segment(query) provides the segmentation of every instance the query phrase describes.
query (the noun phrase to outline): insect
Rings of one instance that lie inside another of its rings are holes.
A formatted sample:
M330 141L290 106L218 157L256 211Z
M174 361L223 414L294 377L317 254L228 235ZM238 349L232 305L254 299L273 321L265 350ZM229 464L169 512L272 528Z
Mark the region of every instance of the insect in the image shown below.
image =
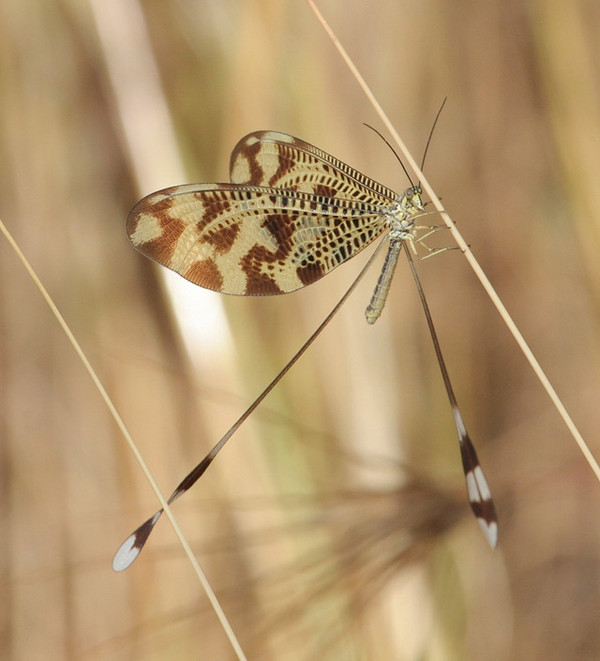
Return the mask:
M416 246L437 229L416 224L417 218L426 215L420 185L412 185L399 195L316 147L284 133L265 131L252 133L241 139L231 154L230 175L232 183L179 185L159 191L140 200L129 213L126 230L132 243L144 255L173 270L195 284L221 293L256 296L290 293L316 281L372 243L377 237L386 234L390 241L384 265L366 313L367 322L374 323L383 310L400 250L408 245L416 255ZM406 250L422 301L447 390L458 433L470 504L491 547L497 546L497 517L488 484L468 435L447 374L427 304L410 255ZM169 499L169 504L185 492L205 471L221 448L321 331L357 283L357 277L347 294L290 362L208 454L181 482ZM115 556L113 567L118 570L126 569L136 558L161 514L161 509L126 539Z
M127 230L133 245L144 254L202 287L223 293L254 296L289 293L313 283L359 252L387 230L392 244L399 248L404 240L413 241L417 230L413 219L424 212L420 187L413 186L400 196L314 146L285 134L267 131L253 133L243 138L233 150L230 169L232 183L176 186L159 191L141 200L129 213ZM371 324L379 316L385 302L385 293L380 286L367 315Z

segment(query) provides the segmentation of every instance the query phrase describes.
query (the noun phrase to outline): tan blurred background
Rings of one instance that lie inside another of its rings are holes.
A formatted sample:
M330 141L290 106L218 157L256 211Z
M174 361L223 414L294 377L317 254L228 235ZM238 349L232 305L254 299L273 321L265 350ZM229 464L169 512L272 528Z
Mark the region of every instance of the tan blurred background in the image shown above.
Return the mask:
M373 328L362 317L378 272L373 271L319 341L232 442L195 489L175 505L177 514L250 659L501 659L590 660L600 658L600 487L461 255L452 251L419 265L459 402L495 495L500 521L500 549L491 552L468 510L454 427L428 335L406 265L400 264L386 310ZM100 374L164 491L168 492L220 436L323 318L364 262L364 254L303 292L263 300L198 295L183 282L191 315L207 335L184 342L159 270L133 251L123 231L127 211L141 195L172 184L227 180L229 151L244 133L267 128L289 132L325 149L399 192L408 185L392 154L361 122L379 122L304 2L266 1L9 0L0 4L1 146L0 215L22 246ZM583 0L485 2L321 1L320 7L418 159L440 102L448 96L428 157L426 172L594 450L598 455L600 240L600 5ZM137 563L123 575L111 571L112 553L131 530L156 509L154 497L76 356L5 240L0 242L1 460L2 659L233 659L233 654L166 520L160 524ZM230 330L217 324L222 302ZM202 326L209 307L216 319Z

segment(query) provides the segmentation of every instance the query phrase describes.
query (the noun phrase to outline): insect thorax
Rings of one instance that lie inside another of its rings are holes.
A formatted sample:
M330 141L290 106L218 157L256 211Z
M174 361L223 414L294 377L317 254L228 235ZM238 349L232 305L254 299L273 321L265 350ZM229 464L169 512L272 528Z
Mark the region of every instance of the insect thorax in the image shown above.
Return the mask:
M386 211L386 220L387 224L390 229L390 239L395 240L413 239L415 232L415 228L414 219L425 212L424 205L421 198L422 190L419 186L413 186L409 188L400 196L396 200Z

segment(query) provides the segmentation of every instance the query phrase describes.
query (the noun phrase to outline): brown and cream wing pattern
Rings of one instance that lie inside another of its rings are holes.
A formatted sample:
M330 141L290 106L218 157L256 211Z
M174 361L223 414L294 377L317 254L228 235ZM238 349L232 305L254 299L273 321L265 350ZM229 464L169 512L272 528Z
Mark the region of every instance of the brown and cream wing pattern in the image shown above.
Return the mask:
M386 229L385 212L397 198L395 193L318 148L291 136L273 131L262 131L249 134L238 143L231 155L231 184L195 184L171 187L149 195L138 202L129 213L126 230L133 245L145 255L178 273L195 284L218 292L241 295L268 295L292 292L319 279L364 248Z
M358 200L373 206L387 206L399 196L394 192L326 152L304 141L289 135L274 131L257 131L246 136L239 141L232 153L230 163L230 178L233 183L240 184L275 187L304 192L324 196Z
M317 280L360 251L387 228L380 207L353 199L334 198L285 189L234 184L193 184L168 188L154 193L140 200L128 214L127 232L134 246L148 257L175 271L195 284L218 292L242 295L268 295L292 292Z

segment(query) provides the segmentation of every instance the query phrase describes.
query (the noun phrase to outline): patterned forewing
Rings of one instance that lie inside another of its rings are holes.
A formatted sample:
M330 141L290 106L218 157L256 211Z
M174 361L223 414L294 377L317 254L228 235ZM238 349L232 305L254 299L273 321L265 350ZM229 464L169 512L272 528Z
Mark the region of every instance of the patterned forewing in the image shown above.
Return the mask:
M273 131L258 131L250 134L241 139L232 152L230 164L230 178L233 183L281 188L330 197L359 200L369 206L385 206L397 198L397 194L327 153L312 145L290 135Z
M314 282L360 251L386 228L380 209L355 200L334 199L301 192L272 188L231 184L199 184L168 188L145 197L132 209L128 217L127 230L133 245L145 255L175 271L195 284L219 292L242 295L267 295L291 292Z

